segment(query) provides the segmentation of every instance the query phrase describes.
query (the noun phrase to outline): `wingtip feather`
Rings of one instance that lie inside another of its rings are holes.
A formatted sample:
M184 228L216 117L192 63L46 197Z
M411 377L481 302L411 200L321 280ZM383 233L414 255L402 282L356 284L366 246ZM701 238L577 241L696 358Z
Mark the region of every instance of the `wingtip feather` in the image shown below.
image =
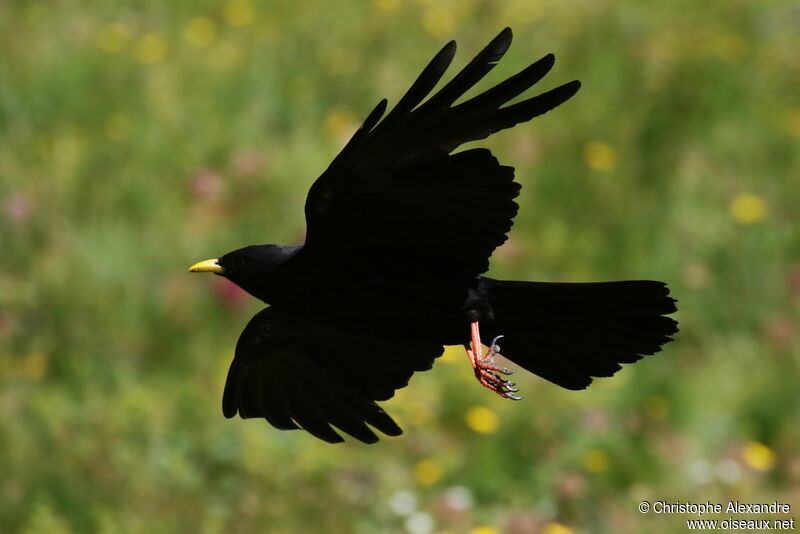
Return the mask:
M562 87L567 87L571 93L569 97L567 98L570 98L580 90L582 83L578 80L573 80L563 85Z
M513 40L513 33L510 27L506 27L490 42L486 49L490 50L494 50L498 58L503 56L510 46Z
M455 40L451 40L445 45L440 50L436 55L431 62L431 64L444 63L448 66L454 58L457 50L457 44Z

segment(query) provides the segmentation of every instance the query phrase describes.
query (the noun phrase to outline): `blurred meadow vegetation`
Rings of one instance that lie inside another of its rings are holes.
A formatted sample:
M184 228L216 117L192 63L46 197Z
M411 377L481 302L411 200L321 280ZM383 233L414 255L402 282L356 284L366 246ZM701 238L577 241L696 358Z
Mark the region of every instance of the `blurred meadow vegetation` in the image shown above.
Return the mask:
M800 100L800 7L792 0L651 3L578 0L297 2L288 0L54 1L4 0L0 6L0 529L7 533L278 533L536 534L686 532L684 516L638 513L640 500L786 502L800 508L800 403L798 393L800 350ZM532 375L517 374L526 400L510 404L477 385L462 350L453 349L384 406L403 425L406 435L371 446L354 443L331 447L302 432L278 432L259 420L224 420L219 401L236 338L259 304L219 278L186 274L187 265L250 243L302 243L305 192L376 102L385 95L394 104L434 53L450 38L459 40L458 68L507 24L515 30L514 46L481 87L487 87L552 50L559 60L541 88L581 78L581 93L558 110L482 142L518 171L521 210L508 243L495 253L492 277L572 281L648 278L668 281L679 304L680 335L666 350L580 392L565 391Z

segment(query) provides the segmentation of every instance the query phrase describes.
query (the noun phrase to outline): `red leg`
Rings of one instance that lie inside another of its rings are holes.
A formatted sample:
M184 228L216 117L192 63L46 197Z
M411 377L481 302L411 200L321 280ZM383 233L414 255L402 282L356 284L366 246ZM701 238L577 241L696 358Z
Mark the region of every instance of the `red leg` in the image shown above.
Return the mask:
M464 345L466 351L472 365L476 377L481 384L505 398L519 400L523 397L512 395L519 390L514 388L514 383L500 377L495 373L501 373L506 375L510 375L514 372L494 365L494 356L499 353L499 347L496 342L501 336L496 337L492 342L489 352L484 356L480 339L479 322L470 323L472 347L468 344Z
M476 355L482 351L482 345L480 337L479 323L476 321L470 323L471 334L472 340L472 347L473 351Z

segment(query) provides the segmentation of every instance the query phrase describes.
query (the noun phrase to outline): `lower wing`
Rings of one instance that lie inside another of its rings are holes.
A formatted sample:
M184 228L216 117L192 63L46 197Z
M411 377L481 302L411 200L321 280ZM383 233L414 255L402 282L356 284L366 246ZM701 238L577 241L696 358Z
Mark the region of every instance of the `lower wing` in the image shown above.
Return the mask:
M303 428L316 437L331 443L344 442L333 426L366 443L374 443L379 439L368 425L390 436L401 435L402 429L374 402L391 398L395 390L405 387L414 372L430 369L434 361L442 352L442 346L430 343L374 338L325 326L273 307L261 311L252 318L240 336L228 375L223 396L223 413L228 419L238 413L242 418L262 417L277 428L283 430Z

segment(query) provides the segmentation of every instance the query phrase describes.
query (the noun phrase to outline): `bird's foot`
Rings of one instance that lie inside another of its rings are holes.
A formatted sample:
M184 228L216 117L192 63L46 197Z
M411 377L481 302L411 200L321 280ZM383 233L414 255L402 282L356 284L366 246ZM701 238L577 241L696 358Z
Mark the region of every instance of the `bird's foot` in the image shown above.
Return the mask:
M471 326L472 334L472 348L468 343L464 346L473 368L476 379L484 386L501 396L513 400L521 400L522 396L513 395L519 391L515 386L516 384L507 379L502 378L500 374L508 376L514 373L514 371L495 365L495 355L499 354L500 348L496 342L504 336L498 336L493 339L489 350L486 354L482 354L479 331L477 322L472 322Z

